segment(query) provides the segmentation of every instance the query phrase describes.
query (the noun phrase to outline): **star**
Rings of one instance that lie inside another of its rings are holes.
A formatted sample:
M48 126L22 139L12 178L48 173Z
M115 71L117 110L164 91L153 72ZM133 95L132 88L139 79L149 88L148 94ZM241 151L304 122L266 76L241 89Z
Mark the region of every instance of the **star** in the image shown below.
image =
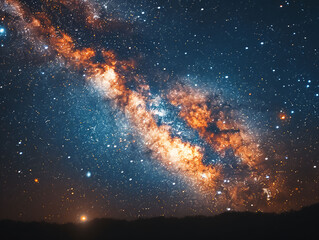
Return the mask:
M87 216L86 215L82 215L80 218L81 223L82 222L86 222L87 220Z
M4 27L0 27L0 36L6 36L6 31Z

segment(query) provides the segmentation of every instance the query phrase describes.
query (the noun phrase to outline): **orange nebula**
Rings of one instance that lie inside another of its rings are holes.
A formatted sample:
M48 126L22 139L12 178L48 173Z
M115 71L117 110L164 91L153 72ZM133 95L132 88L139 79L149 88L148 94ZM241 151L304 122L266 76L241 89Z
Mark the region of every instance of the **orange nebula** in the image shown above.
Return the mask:
M38 41L49 43L50 47L63 59L67 65L76 69L85 69L88 81L92 83L100 92L103 97L112 100L115 107L123 111L142 138L146 147L152 151L154 157L160 160L162 164L166 169L186 178L198 191L212 192L221 175L218 167L207 166L203 164L203 154L198 146L194 146L187 142L183 142L180 138L171 136L168 126L158 126L151 112L147 109L146 104L147 98L140 93L126 88L126 79L124 75L128 69L134 67L133 63L129 61L121 61L117 60L115 54L110 51L103 51L104 63L96 63L91 60L96 54L94 50L90 48L77 49L72 38L60 30L55 28L45 14L41 13L33 15L23 8L17 1L11 0L6 1L15 6L22 22L25 27L31 31ZM144 85L141 89L149 89L148 85ZM23 20L26 15L29 21Z
M201 193L214 194L222 179L222 170L220 166L208 166L203 163L204 154L201 148L183 140L178 137L172 137L169 126L157 124L152 112L147 107L148 99L146 94L150 88L143 80L136 92L127 87L128 75L133 79L141 79L138 75L134 75L135 62L119 60L112 51L101 50L104 61L99 63L94 61L97 52L91 48L78 49L73 39L58 28L54 27L49 18L43 13L33 14L16 0L5 0L9 7L8 12L15 16L16 26L34 42L49 45L52 51L63 64L72 69L84 71L87 80L98 90L102 97L110 100L116 108L123 112L130 121L134 129L140 136L146 148L152 152L153 157L159 160L162 166L171 172L185 178L188 183ZM242 123L231 109L223 104L220 98L209 95L189 87L179 85L171 91L167 97L171 104L180 107L179 116L192 128L198 132L200 137L204 140L217 152L221 155L225 155L226 151L229 150L253 171L249 178L256 178L256 172L261 173L260 167L261 151L256 140L250 135L246 126ZM229 190L230 199L240 199L240 194L248 188L244 180ZM59 3L78 9L74 4L77 0L66 1L58 0ZM87 17L86 22L91 23L92 11L89 6L88 12L84 13ZM277 191L275 184L271 190L272 196ZM81 216L81 221L86 221L86 216ZM271 195L267 189L267 196Z
M261 155L258 145L248 133L248 131L243 125L238 122L234 121L235 118L229 108L223 107L222 103L218 97L214 98L210 98L202 92L198 91L186 86L179 85L173 90L172 90L168 96L170 103L175 106L180 106L180 117L184 119L190 127L198 131L199 135L213 147L218 152L223 155L227 149L233 150L235 156L239 157L243 162L253 168L258 162Z

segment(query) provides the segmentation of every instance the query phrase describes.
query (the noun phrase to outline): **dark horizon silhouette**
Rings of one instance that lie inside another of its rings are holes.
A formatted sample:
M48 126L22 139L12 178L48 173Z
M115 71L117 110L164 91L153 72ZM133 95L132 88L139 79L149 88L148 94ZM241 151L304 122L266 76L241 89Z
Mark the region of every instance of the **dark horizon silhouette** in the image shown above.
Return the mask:
M202 216L193 216L180 218L170 217L157 217L144 219L130 220L120 220L104 218L96 219L83 223L68 223L62 224L42 222L24 222L9 220L0 220L1 239L96 239L143 238L187 238L185 237L198 239L203 237L212 239L242 237L253 239L318 239L318 234L317 230L318 222L317 217L319 214L319 203L313 205L305 207L298 211L291 211L278 214L274 213L250 212L226 212L212 217Z

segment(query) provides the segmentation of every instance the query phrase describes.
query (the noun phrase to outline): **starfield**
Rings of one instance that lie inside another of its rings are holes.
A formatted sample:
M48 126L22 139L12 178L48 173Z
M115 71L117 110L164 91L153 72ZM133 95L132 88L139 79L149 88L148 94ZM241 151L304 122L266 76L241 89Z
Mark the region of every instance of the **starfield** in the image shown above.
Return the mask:
M313 0L260 0L256 1L200 0L1 0L0 5L0 96L1 108L0 219L4 220L67 223L87 223L97 218L119 219L126 221L142 218L165 217L214 216L221 213L236 211L256 213L281 213L302 208L319 202L319 45L319 3Z

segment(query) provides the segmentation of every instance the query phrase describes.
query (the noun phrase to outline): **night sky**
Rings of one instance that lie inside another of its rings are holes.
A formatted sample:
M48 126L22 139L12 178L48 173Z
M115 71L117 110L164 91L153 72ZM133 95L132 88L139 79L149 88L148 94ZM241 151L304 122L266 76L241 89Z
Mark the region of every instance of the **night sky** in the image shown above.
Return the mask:
M109 218L132 219L143 217L166 216L213 215L227 211L248 211L279 212L297 209L319 201L319 6L317 0L249 0L245 1L217 0L55 0L2 0L0 16L0 83L1 123L0 198L0 218L26 221L75 222L105 217Z

